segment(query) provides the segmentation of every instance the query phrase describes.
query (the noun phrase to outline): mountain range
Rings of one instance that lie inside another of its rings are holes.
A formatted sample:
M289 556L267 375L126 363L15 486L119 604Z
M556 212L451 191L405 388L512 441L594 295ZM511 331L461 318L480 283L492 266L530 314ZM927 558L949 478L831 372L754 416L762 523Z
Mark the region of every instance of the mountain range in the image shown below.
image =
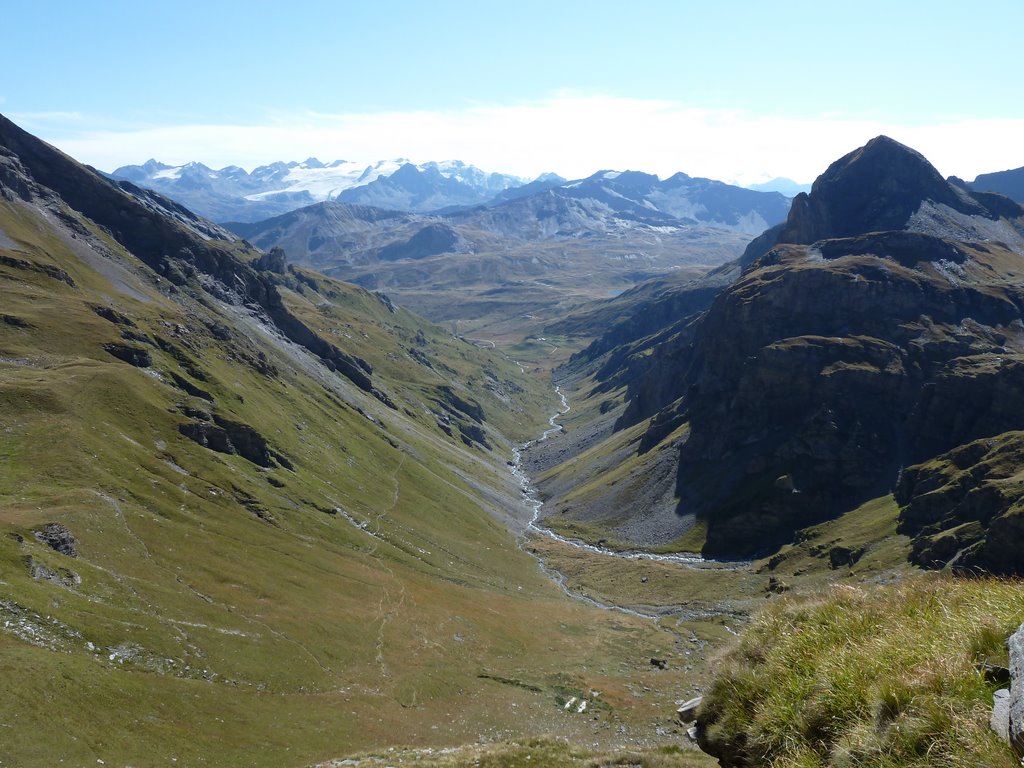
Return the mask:
M405 304L435 321L468 320L482 313L512 316L565 310L589 298L601 298L648 278L676 271L694 275L732 259L740 253L752 235L785 218L790 202L782 194L757 192L680 173L665 180L638 172L603 171L573 182L545 179L507 190L486 204L435 214L413 214L331 202L303 208L261 222L225 224L231 230L261 248L282 247L288 259L369 288L388 290ZM393 184L397 174L374 184ZM500 298L493 291L500 284L504 289Z
M776 177L765 182L749 184L747 188L757 191L774 191L779 192L789 197L793 197L802 192L809 192L811 184L802 184L785 177Z
M172 167L150 159L145 164L119 167L109 175L114 179L125 180L168 196L200 214L216 221L257 221L317 202L333 199L412 211L434 210L454 205L468 205L483 202L509 188L524 185L527 180L504 174L485 172L459 161L433 162L416 165L400 159L365 164L342 160L325 164L313 157L301 162L277 162L256 168L250 173L235 165L216 170L197 162Z
M984 192L991 192L1004 195L1020 203L1024 203L1024 167L1010 170L978 175L974 181L967 184L972 190Z
M783 216L788 204L782 195L757 192L719 182L679 173L663 181L653 175L636 172L599 171L590 177L570 182L549 172L531 182L517 177L483 171L459 161L416 165L400 160L363 165L340 160L326 165L311 157L303 162L280 162L257 168L250 173L234 165L216 171L196 161L182 166L167 166L152 159L143 165L119 167L109 176L157 191L216 221L252 223L317 202L333 201L407 212L449 212L481 205L490 207L549 191L563 198L596 199L613 211L656 223L660 213L670 221L699 222L754 234Z

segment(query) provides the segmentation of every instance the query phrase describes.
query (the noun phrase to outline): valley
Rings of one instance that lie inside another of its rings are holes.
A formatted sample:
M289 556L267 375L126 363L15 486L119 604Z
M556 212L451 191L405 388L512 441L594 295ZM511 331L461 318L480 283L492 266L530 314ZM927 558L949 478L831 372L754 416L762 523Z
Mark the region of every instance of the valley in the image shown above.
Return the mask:
M970 670L1005 663L1001 644L1019 613L1024 332L1024 209L1009 199L942 178L921 154L882 135L837 160L793 200L696 178L605 171L575 182L545 177L525 191L497 178L498 196L453 210L390 210L334 200L222 227L154 191L97 173L0 117L0 765L567 765L722 766L867 764L890 748L898 765L1014 764L1013 752L986 729L993 684ZM912 659L879 639L893 626L917 623L921 638L950 632L948 649L931 642ZM844 632L880 649L873 663L829 648ZM397 195L396 184L449 175L413 166L366 193ZM704 694L691 737L676 708ZM885 608L891 594L910 607L905 615ZM911 671L887 688L892 663Z
M514 447L542 433L560 402L542 372L555 366L555 345L533 344L518 363L418 318L379 294L271 261L233 236L156 196L124 191L4 121L0 221L3 237L2 395L0 597L3 680L0 757L4 764L164 763L232 765L307 765L385 744L420 748L496 742L542 734L614 750L627 743L643 751L676 742L673 703L692 694L683 669L652 667L649 659L669 656L678 639L644 618L598 608L567 597L517 541L531 518L509 466ZM584 713L563 708L573 698L592 702Z

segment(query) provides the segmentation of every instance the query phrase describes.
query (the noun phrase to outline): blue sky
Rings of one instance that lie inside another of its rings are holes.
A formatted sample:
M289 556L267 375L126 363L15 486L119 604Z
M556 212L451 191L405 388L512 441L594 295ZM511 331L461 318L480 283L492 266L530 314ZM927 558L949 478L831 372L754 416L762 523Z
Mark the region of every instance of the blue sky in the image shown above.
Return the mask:
M781 174L808 182L833 159L882 131L925 152L943 172L965 176L1024 165L1024 104L1019 80L1024 1L994 0L969 7L961 2L746 2L557 0L314 2L52 2L10 3L4 12L7 34L0 52L0 111L71 154L104 170L154 157L172 163L195 160L248 167L278 159L461 159L494 170L531 175L550 170L577 177L604 168L634 168L667 175L677 170L729 180L755 181Z

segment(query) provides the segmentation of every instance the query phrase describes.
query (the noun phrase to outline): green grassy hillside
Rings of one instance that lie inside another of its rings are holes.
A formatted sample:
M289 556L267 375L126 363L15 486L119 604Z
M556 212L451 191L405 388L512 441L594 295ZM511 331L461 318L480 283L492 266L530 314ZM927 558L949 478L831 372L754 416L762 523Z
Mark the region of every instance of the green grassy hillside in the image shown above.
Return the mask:
M655 688L671 699L688 693L683 673L658 673L647 662L674 642L651 622L586 606L569 599L538 567L513 534L526 514L507 466L512 442L537 435L557 402L545 381L530 379L506 357L457 339L364 290L301 272L255 274L232 264L258 255L239 244L174 232L219 255L220 271L159 275L120 243L125 231L94 223L11 165L20 185L8 180L0 206L0 765L303 765L387 745L440 746L544 734L608 744L661 742L652 725L672 715L642 691ZM324 341L373 372L363 387L356 367L343 376L310 351ZM232 271L261 286L273 283L282 303L252 301L223 282ZM107 186L96 186L128 215L143 219L137 201ZM572 695L595 702L585 715L563 708ZM266 308L292 324L287 334ZM86 175L75 183L107 185Z

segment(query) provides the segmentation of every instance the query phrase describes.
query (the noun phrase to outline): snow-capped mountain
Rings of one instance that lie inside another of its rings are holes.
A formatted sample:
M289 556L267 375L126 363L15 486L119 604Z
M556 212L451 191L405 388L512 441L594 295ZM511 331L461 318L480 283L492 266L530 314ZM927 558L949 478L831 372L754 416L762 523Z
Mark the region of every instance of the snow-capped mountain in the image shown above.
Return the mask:
M381 175L371 182L343 190L333 198L339 201L401 211L426 212L476 205L487 202L506 190L520 188L527 180L496 173L486 173L474 167L455 161L447 163L428 163L418 166L406 163L389 175Z
M403 159L384 160L369 164L343 160L325 164L314 157L301 162L278 162L256 168L250 173L235 165L216 170L197 162L172 167L152 159L143 164L119 167L109 175L165 194L200 214L216 221L258 221L318 202L333 200L357 202L410 211L426 211L485 202L505 190L525 184L529 180L505 174L487 172L459 161L431 162L415 165ZM388 184L380 183L390 179L397 174L398 178Z
M372 287L390 289L439 284L476 283L487 273L487 284L545 274L562 278L617 274L620 282L642 279L682 266L716 266L738 255L754 234L785 220L790 201L779 193L758 192L680 173L663 181L654 175L633 171L602 171L574 182L549 176L497 195L486 203L426 214L395 211L400 202L430 200L443 188L436 168L421 172L409 165L370 184L344 191L337 200L308 206L265 221L225 224L234 232L261 248L282 247L290 260ZM376 207L363 204L363 194L374 198Z

